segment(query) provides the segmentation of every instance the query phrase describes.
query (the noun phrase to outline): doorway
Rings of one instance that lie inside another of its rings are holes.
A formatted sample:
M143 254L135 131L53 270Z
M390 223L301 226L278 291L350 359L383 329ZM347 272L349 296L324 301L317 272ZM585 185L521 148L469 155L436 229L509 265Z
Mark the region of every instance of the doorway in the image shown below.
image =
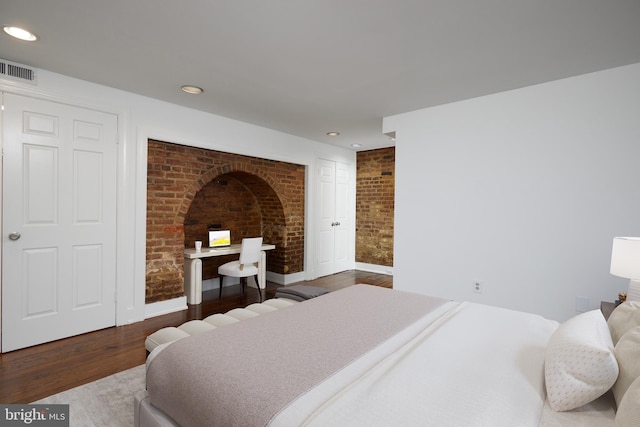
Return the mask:
M116 311L116 187L118 123L116 115L19 95L4 94L4 141L2 227L4 232L2 258L2 352L9 351L115 325Z

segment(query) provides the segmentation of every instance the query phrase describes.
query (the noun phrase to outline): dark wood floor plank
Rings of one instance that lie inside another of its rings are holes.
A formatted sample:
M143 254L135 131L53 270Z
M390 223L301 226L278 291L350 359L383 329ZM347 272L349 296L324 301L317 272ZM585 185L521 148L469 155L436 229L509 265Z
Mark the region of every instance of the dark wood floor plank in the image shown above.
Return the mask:
M59 392L87 383L142 364L147 360L143 341L148 335L165 326L177 326L189 320L201 319L215 313L223 313L233 308L244 307L260 300L257 291L250 288L241 296L239 286L223 288L223 298L219 300L217 291L208 291L203 293L203 303L178 312L152 318L129 325L109 328L0 355L0 403L29 403ZM337 290L358 283L365 283L390 288L393 284L391 276L353 270L301 283L321 287L331 290ZM266 298L272 298L279 286L268 283L266 294Z

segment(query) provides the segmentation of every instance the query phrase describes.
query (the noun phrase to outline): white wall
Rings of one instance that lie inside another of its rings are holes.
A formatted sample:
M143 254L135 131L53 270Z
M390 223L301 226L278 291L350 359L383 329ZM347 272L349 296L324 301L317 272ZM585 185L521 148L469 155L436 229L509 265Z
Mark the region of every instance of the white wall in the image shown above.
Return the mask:
M640 236L640 64L618 68L385 118L384 132L396 131L396 174L394 288L460 300L467 300L532 312L562 321L576 314L576 297L588 297L590 309L598 308L601 300L613 301L628 286L628 280L609 275L610 252L613 236ZM483 283L483 293L473 293L472 287L476 279Z
M37 86L0 81L0 91L10 92L78 105L119 114L120 143L118 165L118 285L118 304L117 323L122 324L143 320L145 315L144 295L145 291L146 163L147 142L149 138L199 147L306 165L307 171L305 265L305 277L314 278L315 244L314 240L315 184L311 171L315 171L317 158L333 160L352 165L355 176L355 152L301 138L264 128L98 85L42 70L37 70L38 82ZM353 239L351 252L355 252L355 237Z

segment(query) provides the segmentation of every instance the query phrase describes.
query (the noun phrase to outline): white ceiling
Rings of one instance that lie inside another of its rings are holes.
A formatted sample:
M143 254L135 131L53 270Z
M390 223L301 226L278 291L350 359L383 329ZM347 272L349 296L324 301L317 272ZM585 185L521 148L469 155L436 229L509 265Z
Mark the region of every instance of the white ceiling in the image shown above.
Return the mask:
M352 143L362 144L362 150L390 146L388 138L381 134L382 117L618 66L640 62L640 0L212 0L0 0L0 25L23 26L40 36L36 43L20 42L0 33L0 58L44 69L312 139L349 148ZM182 84L199 85L206 91L198 97L179 91ZM325 132L340 131L340 137L330 138Z

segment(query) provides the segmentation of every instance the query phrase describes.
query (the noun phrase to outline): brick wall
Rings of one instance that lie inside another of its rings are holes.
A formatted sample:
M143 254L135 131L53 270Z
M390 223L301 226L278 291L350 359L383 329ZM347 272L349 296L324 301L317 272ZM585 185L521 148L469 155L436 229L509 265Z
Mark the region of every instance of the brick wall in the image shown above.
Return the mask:
M263 236L265 242L275 244L277 249L267 252L268 271L284 274L303 271L304 245L304 166L190 147L150 140L148 144L147 215L146 303L183 296L183 251L185 247L193 247L195 240L202 240L205 247L208 242L208 228L217 223L223 228L231 230L233 243L239 243L243 237ZM217 266L237 257L220 257L203 260L203 279L217 277Z
M393 266L394 208L395 147L357 152L356 199L356 262L387 266Z

